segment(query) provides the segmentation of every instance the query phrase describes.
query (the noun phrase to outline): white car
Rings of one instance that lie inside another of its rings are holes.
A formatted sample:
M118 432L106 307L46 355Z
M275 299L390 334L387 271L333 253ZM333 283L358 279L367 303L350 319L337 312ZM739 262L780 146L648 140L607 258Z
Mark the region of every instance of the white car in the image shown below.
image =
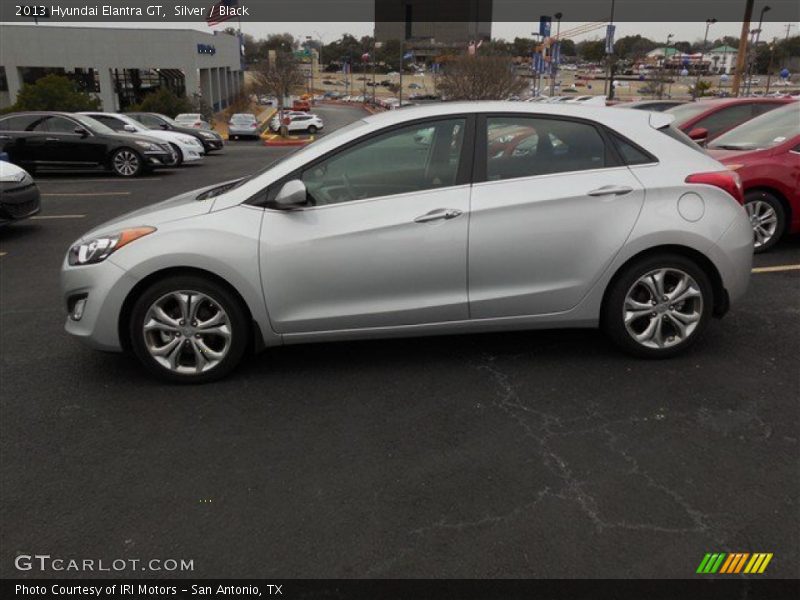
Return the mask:
M201 113L181 113L176 116L174 120L182 126L191 127L199 129L211 129L210 125L207 121L203 120Z
M156 129L149 129L138 121L125 114L87 111L80 113L89 116L116 131L143 134L169 143L175 154L174 166L179 166L185 162L192 162L201 160L205 153L203 145L196 137L175 131Z
M271 131L276 132L280 129L280 122L279 113L276 113L270 121L269 127ZM283 117L293 118L297 116L304 116L310 114L302 111L287 110L283 112Z
M290 132L296 132L300 131L312 134L316 133L319 130L323 129L324 124L321 118L315 114L304 113L304 114L291 117L291 121L286 129Z

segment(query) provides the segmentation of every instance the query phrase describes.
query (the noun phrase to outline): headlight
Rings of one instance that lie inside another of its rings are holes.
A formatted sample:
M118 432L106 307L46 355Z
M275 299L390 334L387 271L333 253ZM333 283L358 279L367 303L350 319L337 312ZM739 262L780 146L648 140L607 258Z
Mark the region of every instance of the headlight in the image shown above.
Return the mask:
M160 148L155 144L143 141L136 140L138 141L134 142L139 146L143 148L147 151L156 152L160 151Z
M156 231L155 227L137 227L123 230L112 234L99 236L79 243L69 248L68 261L70 265L84 265L98 263L104 260L116 250L140 238Z
M211 133L206 131L198 131L199 134L203 137L207 139L214 139L215 136Z
M7 175L0 177L0 183L21 183L32 178L30 176L25 170L20 170L19 172Z

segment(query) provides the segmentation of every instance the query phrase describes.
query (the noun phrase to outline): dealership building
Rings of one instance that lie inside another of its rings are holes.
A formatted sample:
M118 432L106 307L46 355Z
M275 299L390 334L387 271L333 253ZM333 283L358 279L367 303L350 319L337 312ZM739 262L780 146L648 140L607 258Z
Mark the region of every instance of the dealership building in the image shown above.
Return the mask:
M51 73L63 74L100 99L105 111L123 111L142 100L149 93L164 86L190 99L201 97L216 111L226 108L242 89L244 77L239 37L220 32L214 34L188 29L101 28L36 25L1 25L0 30L0 109L13 104L21 87Z

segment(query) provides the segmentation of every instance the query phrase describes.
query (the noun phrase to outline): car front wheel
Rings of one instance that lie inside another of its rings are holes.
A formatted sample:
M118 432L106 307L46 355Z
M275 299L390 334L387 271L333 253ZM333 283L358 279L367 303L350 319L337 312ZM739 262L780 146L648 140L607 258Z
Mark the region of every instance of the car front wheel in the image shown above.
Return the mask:
M745 208L754 231L754 253L768 252L778 241L785 226L785 212L781 203L775 196L765 191L753 190L745 194Z
M212 280L197 276L188 275L164 279L153 284L136 300L131 314L129 333L133 352L148 371L165 380L181 383L204 383L218 379L228 374L241 362L248 345L250 330L246 313L239 300L223 286Z
M175 143L170 143L170 147L171 146L175 154L175 158L174 163L171 165L175 167L180 167L183 162L183 155L181 150Z
M601 318L602 327L612 340L625 351L637 356L647 358L666 358L682 352L695 342L705 328L711 316L713 301L712 286L706 273L691 260L683 256L666 254L648 257L629 266L612 284L606 297Z
M112 155L110 163L115 174L122 177L138 177L144 170L144 164L140 155L135 151L129 148L121 148Z
M314 134L317 132L317 127L313 125L310 125L308 128L308 133L313 135Z

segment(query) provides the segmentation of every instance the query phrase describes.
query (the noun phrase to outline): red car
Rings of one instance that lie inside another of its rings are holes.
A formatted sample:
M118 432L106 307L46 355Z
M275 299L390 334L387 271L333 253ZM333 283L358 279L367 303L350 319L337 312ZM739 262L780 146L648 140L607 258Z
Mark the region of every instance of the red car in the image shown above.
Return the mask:
M774 246L783 234L800 232L800 102L794 102L745 123L721 136L709 145L709 154L740 175L745 193L745 203L754 231L754 252L763 252Z
M664 112L675 116L674 126L678 128L699 144L703 145L715 139L724 133L751 119L781 106L781 105L795 101L790 98L733 98L705 100L684 104L670 109Z

